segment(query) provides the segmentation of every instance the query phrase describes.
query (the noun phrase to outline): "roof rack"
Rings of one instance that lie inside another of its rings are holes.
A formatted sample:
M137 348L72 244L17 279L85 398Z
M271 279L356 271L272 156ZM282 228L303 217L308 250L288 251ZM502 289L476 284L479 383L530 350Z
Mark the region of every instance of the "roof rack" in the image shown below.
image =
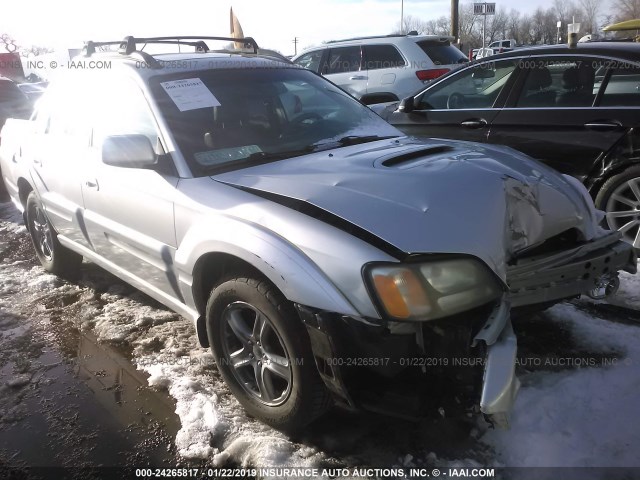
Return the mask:
M129 56L136 56L151 66L156 68L162 65L148 53L141 50L148 44L165 44L192 46L199 52L209 52L210 50L204 40L211 40L228 41L236 43L241 43L246 47L252 48L254 54L257 54L259 48L256 41L251 37L238 38L226 37L196 36L181 36L149 37L139 38L131 36L126 36L123 40L117 41L105 41L99 42L91 41L87 41L83 49L84 55L88 57L94 54L98 47L118 45L118 53ZM137 48L138 44L143 44L140 50Z
M382 38L397 38L411 36L416 36L420 34L414 30L404 34L390 34L386 35L370 36L356 37L338 40L333 40L325 42L328 44L342 42L360 40L364 40Z

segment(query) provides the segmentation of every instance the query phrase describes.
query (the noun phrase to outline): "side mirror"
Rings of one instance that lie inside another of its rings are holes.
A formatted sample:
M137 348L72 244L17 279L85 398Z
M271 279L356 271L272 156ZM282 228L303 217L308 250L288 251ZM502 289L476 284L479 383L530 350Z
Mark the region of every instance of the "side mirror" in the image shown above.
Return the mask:
M104 139L102 147L102 162L108 165L127 168L143 168L155 166L158 161L157 156L149 140L145 135L136 134L130 135L121 135L109 136Z
M399 112L408 113L412 112L415 108L415 97L412 96L402 99L398 107Z

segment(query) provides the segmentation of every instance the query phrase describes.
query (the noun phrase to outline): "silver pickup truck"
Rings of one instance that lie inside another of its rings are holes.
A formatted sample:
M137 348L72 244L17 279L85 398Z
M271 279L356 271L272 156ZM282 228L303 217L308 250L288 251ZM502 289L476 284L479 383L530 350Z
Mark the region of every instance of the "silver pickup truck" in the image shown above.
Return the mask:
M30 121L9 121L2 132L0 162L6 186L15 205L23 211L38 259L48 272L73 276L85 259L98 264L193 321L201 346L211 348L222 377L247 411L276 428L297 429L319 417L331 403L407 417L426 415L442 407L478 409L494 424L505 426L519 386L514 370L517 348L511 317L513 309L542 308L582 294L603 295L614 292L619 269L636 272L633 248L599 225L602 218L582 185L509 148L454 141L409 139L330 82L308 70L256 53L255 41L245 40L253 52L212 52L203 38L170 37L137 39L130 36L121 42L88 43L86 56L49 86ZM147 55L137 45L174 42L195 47L192 53ZM95 54L97 46L118 43L119 52Z

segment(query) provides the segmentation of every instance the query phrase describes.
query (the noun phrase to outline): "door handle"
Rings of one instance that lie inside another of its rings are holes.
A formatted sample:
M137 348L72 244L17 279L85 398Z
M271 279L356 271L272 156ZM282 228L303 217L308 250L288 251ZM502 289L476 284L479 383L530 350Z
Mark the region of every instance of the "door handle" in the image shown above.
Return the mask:
M602 131L608 131L619 130L623 128L622 124L618 122L612 121L598 121L594 122L591 122L584 124L584 127L591 130Z
M461 127L462 126L469 129L477 129L485 127L487 125L487 121L483 119L476 119L474 120L470 120L464 121L461 123Z
M367 80L367 76L360 75L357 75L349 77L350 80Z
M85 186L92 189L98 189L98 184L97 180L86 180L85 182Z

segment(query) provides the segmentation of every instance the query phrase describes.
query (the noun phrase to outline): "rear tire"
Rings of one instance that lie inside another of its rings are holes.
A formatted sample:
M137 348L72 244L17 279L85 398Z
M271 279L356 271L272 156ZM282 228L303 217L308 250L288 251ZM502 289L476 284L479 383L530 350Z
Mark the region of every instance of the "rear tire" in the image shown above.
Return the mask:
M44 209L40 201L35 192L31 192L28 197L26 207L26 217L27 227L31 235L33 245L37 256L43 268L48 272L59 276L68 278L75 276L78 272L83 259L81 255L61 245L57 237L57 234L46 216Z
M249 414L278 429L294 432L307 425L324 413L330 404L330 396L317 371L308 335L292 304L271 284L265 280L249 276L228 279L213 289L206 308L207 333L213 354L220 373L234 395Z

